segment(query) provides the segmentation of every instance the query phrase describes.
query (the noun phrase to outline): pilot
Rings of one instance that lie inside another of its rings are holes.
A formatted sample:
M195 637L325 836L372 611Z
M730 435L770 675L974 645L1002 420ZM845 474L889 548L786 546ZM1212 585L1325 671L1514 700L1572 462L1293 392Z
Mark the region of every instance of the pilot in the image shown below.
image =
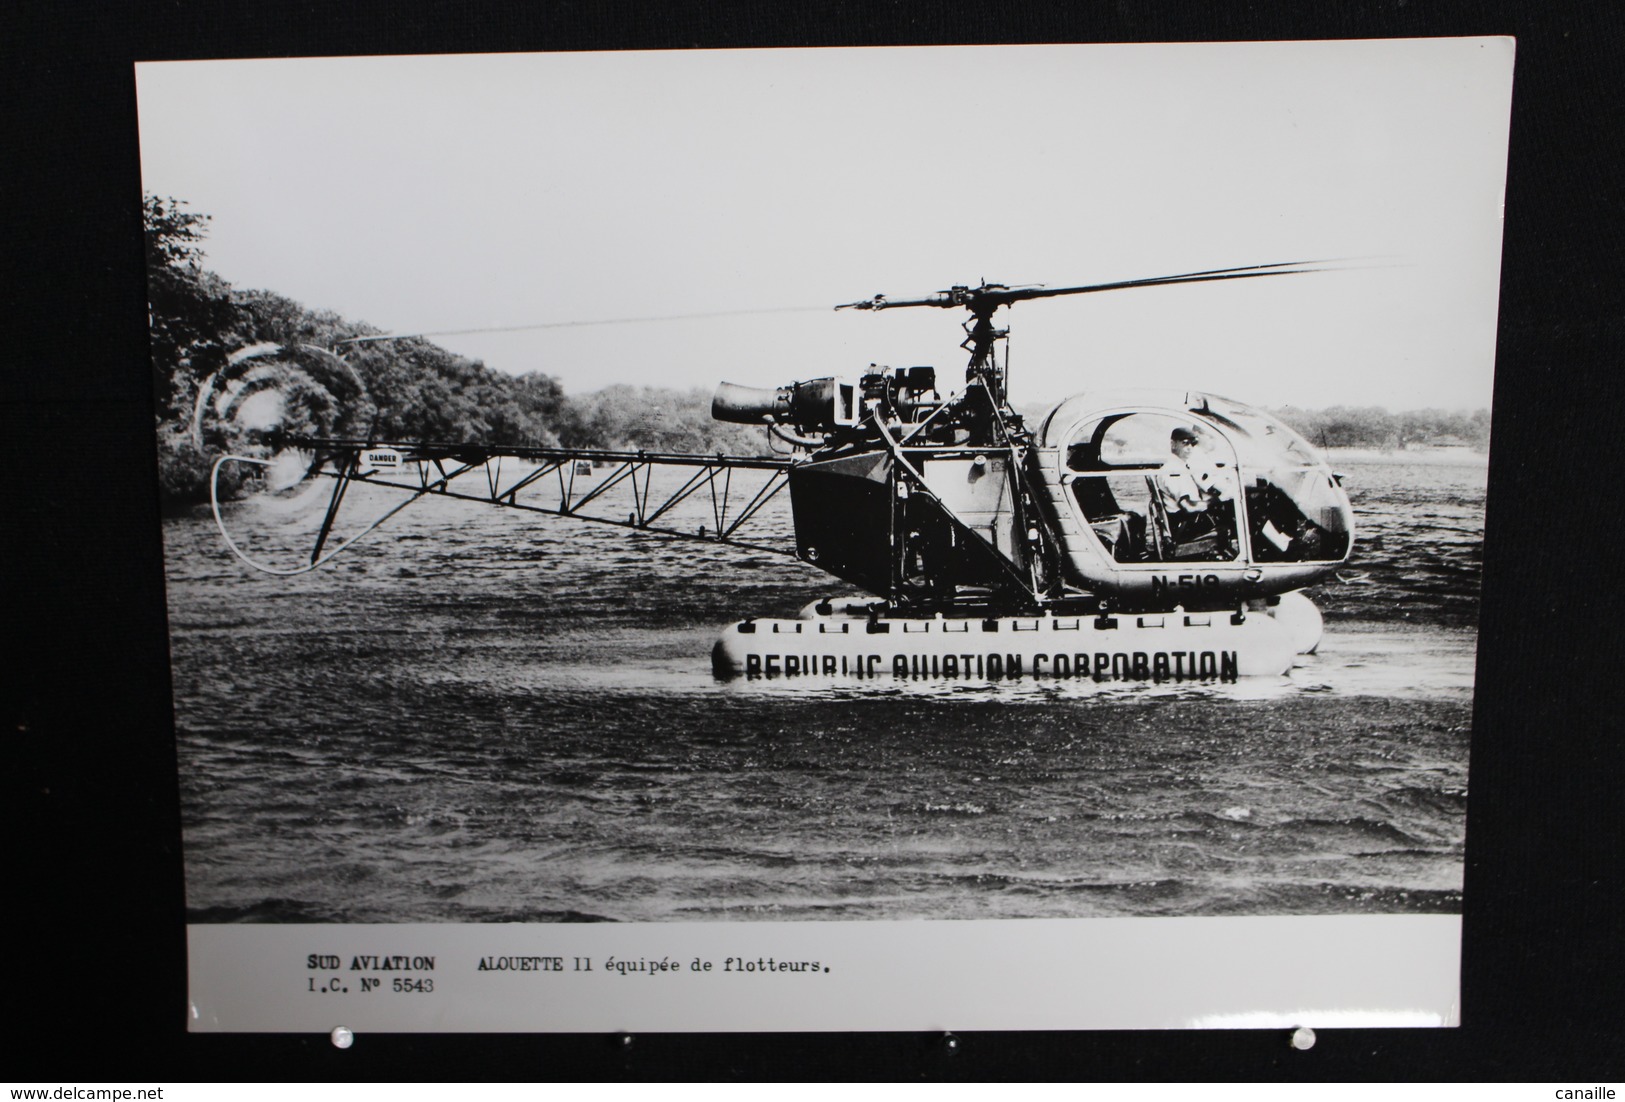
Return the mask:
M1229 535L1233 513L1230 508L1209 508L1216 504L1233 502L1235 494L1232 480L1198 451L1199 438L1193 430L1181 426L1173 429L1170 439L1172 458L1165 463L1157 479L1158 494L1168 518L1170 534L1176 543L1186 542L1217 530L1221 547L1220 557L1234 557L1234 541Z

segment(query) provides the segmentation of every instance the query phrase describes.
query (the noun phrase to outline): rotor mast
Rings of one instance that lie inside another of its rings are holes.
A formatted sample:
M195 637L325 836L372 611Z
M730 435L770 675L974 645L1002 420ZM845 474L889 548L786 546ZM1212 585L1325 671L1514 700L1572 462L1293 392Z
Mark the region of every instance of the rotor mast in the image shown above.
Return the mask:
M838 305L835 309L883 310L892 308L929 306L944 308L965 307L972 315L963 325L967 338L960 346L971 354L966 369L966 383L982 383L995 405L1003 407L1006 400L1005 371L999 364L995 349L996 342L1008 336L1008 330L995 327L991 319L998 308L1042 288L1014 288L985 282L977 287L958 285L935 294L913 299L891 299L878 293L872 299Z

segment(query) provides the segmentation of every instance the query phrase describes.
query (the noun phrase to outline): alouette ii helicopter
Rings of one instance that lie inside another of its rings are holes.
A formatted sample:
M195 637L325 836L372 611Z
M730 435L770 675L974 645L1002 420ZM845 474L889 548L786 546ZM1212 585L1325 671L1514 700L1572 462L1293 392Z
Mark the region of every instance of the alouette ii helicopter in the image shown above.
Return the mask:
M282 570L249 560L226 531L215 488L224 463L276 464L263 456L227 455L216 462L211 487L219 530L233 552L258 570L291 575L317 568L412 502L428 495L463 498L681 537L780 551L740 537L739 530L788 485L796 556L872 596L817 601L792 619L747 619L725 628L711 656L719 677L1000 680L1025 677L1127 681L1207 682L1284 673L1321 640L1321 614L1300 591L1347 562L1353 543L1352 509L1336 475L1299 435L1261 410L1199 390L1089 390L1059 403L1035 428L1010 406L994 313L1016 302L1067 295L1325 271L1320 262L1292 262L1069 287L978 285L904 300L878 296L835 309L964 308L968 360L963 388L947 394L933 367L873 368L852 381L830 376L767 389L722 383L712 402L715 419L762 427L793 450L789 455L727 456L299 435L274 428L259 437L273 453L300 455L300 475L335 481L308 563ZM265 361L300 355L327 374L333 392L361 387L359 377L335 350L259 345L238 351L198 395L194 431L208 413L226 417L274 379ZM356 482L392 487L408 497L337 547L326 548L347 489ZM710 492L715 526L676 526L669 511L703 488ZM742 507L728 500L735 471L754 471L766 479ZM587 507L617 486L630 490L632 509L604 515ZM651 493L650 473L659 466L693 472L671 492ZM532 465L504 483L501 460Z

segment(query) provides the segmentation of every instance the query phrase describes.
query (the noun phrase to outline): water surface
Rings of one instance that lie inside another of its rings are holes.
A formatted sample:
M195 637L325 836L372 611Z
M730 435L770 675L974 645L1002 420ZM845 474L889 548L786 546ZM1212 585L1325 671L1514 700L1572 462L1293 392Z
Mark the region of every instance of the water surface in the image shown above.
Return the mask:
M422 501L321 571L288 580L251 573L224 549L206 513L170 521L165 532L190 913L195 921L315 922L1048 917L1459 911L1468 742L1484 501L1484 465L1347 460L1343 469L1360 526L1354 559L1337 580L1310 591L1328 619L1325 643L1287 676L1211 686L1071 682L815 684L714 679L708 653L720 626L745 615L785 615L840 586L793 559L446 501ZM322 501L254 500L228 509L232 532L264 559L293 562L320 522ZM345 517L365 519L393 502L387 491L355 488ZM788 503L774 501L758 538L788 546ZM673 518L711 524L710 502L691 500Z

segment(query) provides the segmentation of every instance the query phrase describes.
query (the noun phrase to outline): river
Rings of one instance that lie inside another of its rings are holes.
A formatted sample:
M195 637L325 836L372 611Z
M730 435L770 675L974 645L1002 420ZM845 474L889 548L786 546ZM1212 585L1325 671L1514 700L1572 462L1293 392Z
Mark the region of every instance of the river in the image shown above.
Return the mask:
M1459 911L1485 482L1482 457L1334 456L1356 508L1359 540L1347 570L1310 592L1328 622L1323 646L1286 676L1222 685L1097 685L1091 682L795 684L716 680L709 649L721 626L744 616L787 615L840 585L790 558L443 500L423 500L326 567L292 579L249 572L224 548L207 511L166 521L165 537L189 915L193 921L350 922L980 918ZM322 501L261 498L227 507L231 531L263 558L290 561L320 521ZM356 487L345 515L363 519L394 502L387 491ZM787 543L788 507L780 496L760 520L762 539ZM705 523L711 507L696 500L676 521Z

